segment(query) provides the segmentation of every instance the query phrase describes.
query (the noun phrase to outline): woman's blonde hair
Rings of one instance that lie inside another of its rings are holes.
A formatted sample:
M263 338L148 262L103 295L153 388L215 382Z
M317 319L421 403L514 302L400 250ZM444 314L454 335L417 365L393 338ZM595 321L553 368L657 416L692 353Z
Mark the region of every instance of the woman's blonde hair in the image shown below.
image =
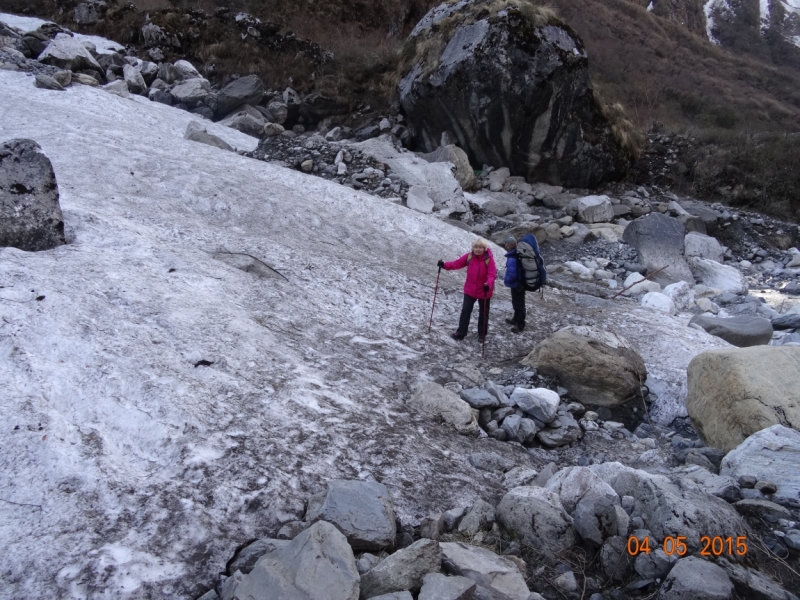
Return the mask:
M475 240L474 240L472 244L472 248L479 247L481 247L485 249L488 249L488 243L486 239L480 237Z

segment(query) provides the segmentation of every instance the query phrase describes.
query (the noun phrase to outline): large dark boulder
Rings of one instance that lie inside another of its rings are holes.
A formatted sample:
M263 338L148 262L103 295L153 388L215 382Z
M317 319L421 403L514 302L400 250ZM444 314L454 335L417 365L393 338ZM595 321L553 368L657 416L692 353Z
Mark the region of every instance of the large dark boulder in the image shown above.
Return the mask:
M26 139L16 139L0 144L0 247L12 246L27 251L45 250L66 243L58 190L54 172L50 162L36 142Z
M238 78L227 85L221 90L217 96L217 114L221 116L227 115L236 108L242 105L256 105L262 100L264 93L264 85L262 80L256 75L250 75Z
M650 272L666 267L651 279L663 286L682 281L694 284L694 277L684 257L685 231L684 225L677 219L658 213L651 213L635 220L628 224L623 233L623 241L637 250L639 263Z
M453 4L443 4L431 10L414 29L405 44L398 95L416 145L427 153L437 149L443 132L452 132L474 165L508 166L512 173L534 180L573 187L589 187L624 176L630 163L596 98L589 79L587 54L579 37L549 11L526 2L516 6L498 0L461 0Z
M737 347L746 347L762 345L768 345L772 339L773 327L768 319L756 316L745 315L726 318L720 318L707 315L696 315L690 320L689 325L696 324L710 334L720 338Z

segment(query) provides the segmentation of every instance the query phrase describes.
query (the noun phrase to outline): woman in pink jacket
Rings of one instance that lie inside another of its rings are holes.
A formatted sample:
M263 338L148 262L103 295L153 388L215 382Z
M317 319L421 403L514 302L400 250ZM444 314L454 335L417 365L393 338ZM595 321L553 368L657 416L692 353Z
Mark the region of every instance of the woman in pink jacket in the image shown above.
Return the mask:
M467 267L466 281L464 288L464 299L458 329L452 336L456 340L462 340L467 334L472 311L477 300L479 304L479 314L478 335L483 342L488 330L488 318L490 301L493 291L497 270L491 251L486 240L479 238L474 241L470 252L453 261L447 262L438 260L438 266L447 270L455 270Z

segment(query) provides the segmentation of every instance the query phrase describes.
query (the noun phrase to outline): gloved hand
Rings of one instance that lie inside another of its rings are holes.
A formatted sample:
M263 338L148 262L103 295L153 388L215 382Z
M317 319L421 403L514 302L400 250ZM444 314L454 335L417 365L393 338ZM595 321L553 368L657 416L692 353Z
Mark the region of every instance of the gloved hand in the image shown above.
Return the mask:
M437 263L437 265L440 269L443 268L444 268L444 262L443 260L439 260Z
M484 284L483 289L484 293L487 295L490 289L490 288L489 284Z

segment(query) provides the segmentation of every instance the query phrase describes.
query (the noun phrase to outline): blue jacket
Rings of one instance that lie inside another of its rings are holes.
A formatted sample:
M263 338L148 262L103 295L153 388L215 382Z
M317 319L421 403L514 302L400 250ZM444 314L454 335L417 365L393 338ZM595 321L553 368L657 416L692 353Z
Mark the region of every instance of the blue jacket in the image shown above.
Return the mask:
M516 288L520 285L519 278L517 252L516 248L505 254L506 260L506 271L504 279L504 285L512 289Z

